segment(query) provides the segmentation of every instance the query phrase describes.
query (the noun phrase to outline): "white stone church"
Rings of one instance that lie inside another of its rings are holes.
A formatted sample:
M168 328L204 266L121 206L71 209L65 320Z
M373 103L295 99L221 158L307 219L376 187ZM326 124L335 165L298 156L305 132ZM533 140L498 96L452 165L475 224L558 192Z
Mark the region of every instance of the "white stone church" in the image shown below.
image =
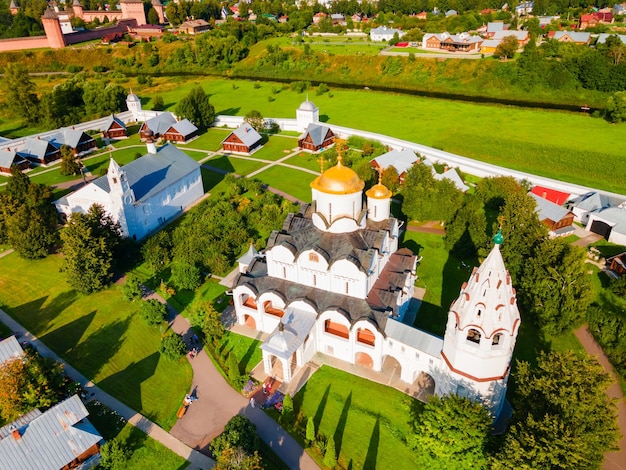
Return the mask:
M337 165L325 171L312 182L312 203L303 207L300 213L289 215L281 230L273 232L262 255L252 250L240 260L240 273L234 282L233 295L237 321L270 335L261 346L265 373L280 375L284 383L289 381L317 352L379 371L390 361L401 370L400 377L404 383L429 383L429 393L444 395L454 393L482 402L496 418L503 408L512 355L520 324L515 292L500 252L501 234L494 237L494 247L480 267L475 269L450 308L444 339L434 336L403 322L413 297L418 257L407 248L397 249L402 224L390 215L391 191L379 182L366 192L366 204L363 200L364 183L355 172L344 166L340 154Z

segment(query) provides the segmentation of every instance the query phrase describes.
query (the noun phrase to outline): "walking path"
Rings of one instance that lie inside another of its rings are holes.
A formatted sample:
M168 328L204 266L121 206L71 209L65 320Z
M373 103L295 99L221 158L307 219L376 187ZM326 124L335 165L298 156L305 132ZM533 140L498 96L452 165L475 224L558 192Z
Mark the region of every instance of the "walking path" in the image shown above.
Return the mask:
M202 452L207 452L210 441L223 431L225 424L236 414L246 415L256 426L258 435L283 461L291 469L315 470L320 469L312 458L307 454L297 441L290 436L287 432L262 410L251 407L247 399L230 387L217 370L200 343L194 343L193 339L194 333L188 321L160 296L150 290L148 297L155 298L168 306L169 319L172 330L182 335L190 350L196 346L200 352L192 359L187 355L193 370L192 394L198 398L189 407L185 415L179 419L172 429L171 434L191 447Z
M0 320L23 340L31 344L42 356L51 358L63 364L66 375L74 381L80 383L86 393L120 415L127 421L141 430L154 439L158 441L177 454L187 460L190 464L187 468L191 470L213 468L214 461L196 450L185 444L142 415L121 402L101 389L62 359L35 336L1 309L0 312Z
M602 467L603 470L626 470L626 405L622 391L619 385L617 377L608 359L589 331L586 325L574 331L576 336L583 346L588 354L594 356L613 380L613 384L608 389L606 393L609 397L617 399L618 417L618 424L621 431L621 438L618 444L620 449L618 451L605 453L605 458Z

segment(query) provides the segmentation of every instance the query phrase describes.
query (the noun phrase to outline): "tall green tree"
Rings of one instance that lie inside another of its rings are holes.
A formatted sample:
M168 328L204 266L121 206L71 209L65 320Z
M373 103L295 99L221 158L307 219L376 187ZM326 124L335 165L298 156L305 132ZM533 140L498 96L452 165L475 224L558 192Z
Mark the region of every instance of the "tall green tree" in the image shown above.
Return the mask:
M262 132L265 128L265 122L264 118L261 113L257 110L252 110L248 112L244 118L244 121L251 125L257 132Z
M456 395L452 395L445 397L432 396L421 413L417 414L414 423L414 433L408 441L415 452L419 468L444 468L449 462L454 462L457 468L485 468L487 463L486 448L490 431L489 427L492 420L486 409L480 404Z
M64 257L62 269L66 274L69 284L81 293L88 294L103 289L111 281L114 268L115 254L121 240L121 233L119 223L115 222L104 210L101 206L93 204L86 214L76 212L72 214L65 229L61 233L63 244L62 250Z
M506 436L502 447L493 460L492 469L571 469L575 468L596 469L601 467L604 452L617 449L618 431L615 401L606 395L606 391L612 380L596 360L585 355L578 355L570 351L565 353L552 352L540 355L536 367L532 367L526 362L519 362L515 376L516 388L511 402L515 411L511 428Z
M463 203L458 209L451 219L446 225L446 234L444 240L446 248L454 253L454 255L460 258L467 258L479 255L479 250L485 249L489 241L487 234L487 222L484 209L482 202L478 196L471 194L466 194L464 198Z
M4 76L2 80L3 99L9 108L16 116L25 120L29 123L37 123L39 116L39 100L36 93L36 86L30 78L26 69L18 62L7 64L4 70Z
M215 111L213 105L210 105L209 98L200 86L195 86L189 93L189 94L180 100L176 108L176 114L181 117L188 119L197 126L200 131L204 131L211 126L215 119Z
M82 162L73 150L67 145L62 145L60 149L61 156L60 171L61 175L75 175L79 174L82 167Z
M508 35L510 36L505 36L497 47L494 53L494 57L498 58L505 59L513 58L519 47L518 41L516 37L512 35Z
M587 274L587 268L585 263L586 255L584 249L566 244L562 239L555 239L547 238L541 241L532 257L526 260L522 277L520 283L521 299L525 310L533 315L538 325L546 337L559 334L575 326L583 317L588 307L595 298L595 293L592 287L591 276Z
M481 179L478 183L476 189L477 196L481 198L485 206L492 210L499 211L503 205L507 196L512 193L519 191L523 188L516 179L510 176L495 176Z
M335 443L334 436L330 436L327 443L323 461L325 466L331 469L335 468L337 464L336 446Z
M520 190L507 195L500 214L502 218L502 233L504 240L501 250L507 267L512 277L514 283L518 283L522 275L525 264L532 256L536 247L547 235L547 228L539 221L536 211L536 201L524 191Z
M242 448L248 454L252 454L260 449L260 441L256 431L256 426L246 417L241 415L237 415L230 419L224 428L224 431L211 442L211 450L214 455L220 455L226 448Z

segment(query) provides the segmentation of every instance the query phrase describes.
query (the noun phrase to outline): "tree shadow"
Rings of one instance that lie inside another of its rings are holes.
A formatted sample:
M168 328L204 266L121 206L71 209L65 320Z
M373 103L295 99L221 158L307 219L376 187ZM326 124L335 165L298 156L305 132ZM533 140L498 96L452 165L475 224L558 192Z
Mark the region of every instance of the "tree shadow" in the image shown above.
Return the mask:
M405 240L407 241L402 241L402 246L407 248L409 249L419 257L420 252L424 247L418 243L414 240Z
M141 396L142 395L141 384L146 380L153 376L161 356L158 352L155 352L137 362L133 362L123 370L116 373L102 380L98 384L101 388L114 396L119 397L121 401L135 410L141 412L143 408Z
M325 114L323 114L319 116L319 121L324 123L329 121L329 116Z
M118 351L124 339L125 334L128 329L131 319L130 315L122 320L117 320L112 323L107 324L96 330L85 339L73 347L67 350L67 357L70 363L75 364L88 378L93 379Z
M351 406L352 396L352 391L351 391L344 403L334 435L334 439L336 447L336 452L338 456L341 451L343 436L347 421L349 411Z
M328 385L321 399L317 409L314 417L314 421L315 429L319 429L320 425L328 399L330 391L330 385Z
M249 346L245 353L240 361L240 365L243 370L247 370L247 366L254 353L258 346L258 342L252 342Z
M377 417L371 435L367 453L363 466L363 470L376 470L376 465L378 450L380 438L380 417Z
M19 306L10 310L19 321L24 322L25 326L35 334L40 334L48 329L52 321L63 311L75 302L79 295L76 291L72 289L61 293L48 302L48 304L44 306L49 297L45 296Z
M227 115L234 116L238 114L241 108L239 107L229 107L231 108L226 108L217 112L216 111L216 115Z
M49 346L58 354L62 356L68 351L76 346L78 342L88 328L95 317L96 311L90 313L82 316L46 334L40 338L43 342Z

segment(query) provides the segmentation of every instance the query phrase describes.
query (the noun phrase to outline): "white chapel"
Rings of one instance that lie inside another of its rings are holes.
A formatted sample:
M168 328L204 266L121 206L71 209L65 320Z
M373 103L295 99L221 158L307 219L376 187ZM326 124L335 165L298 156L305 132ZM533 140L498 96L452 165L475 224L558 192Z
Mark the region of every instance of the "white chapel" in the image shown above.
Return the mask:
M415 328L404 322L412 302L418 257L407 248L397 249L402 224L390 214L391 191L380 182L365 192L365 204L363 198L364 183L354 171L343 165L340 153L336 165L324 171L311 183L312 203L303 206L298 214L289 214L281 230L272 233L263 254L251 249L242 258L233 289L234 305L238 323L270 334L261 346L265 373L280 375L281 381L290 382L296 372L318 353L380 371L389 360L400 369L400 380L408 384L425 384L429 394L445 395L455 393L484 403L495 419L502 410L513 350L520 323L514 289L500 253L501 235L494 237L495 244L490 254L462 287L459 297L452 305L444 338L440 338Z

